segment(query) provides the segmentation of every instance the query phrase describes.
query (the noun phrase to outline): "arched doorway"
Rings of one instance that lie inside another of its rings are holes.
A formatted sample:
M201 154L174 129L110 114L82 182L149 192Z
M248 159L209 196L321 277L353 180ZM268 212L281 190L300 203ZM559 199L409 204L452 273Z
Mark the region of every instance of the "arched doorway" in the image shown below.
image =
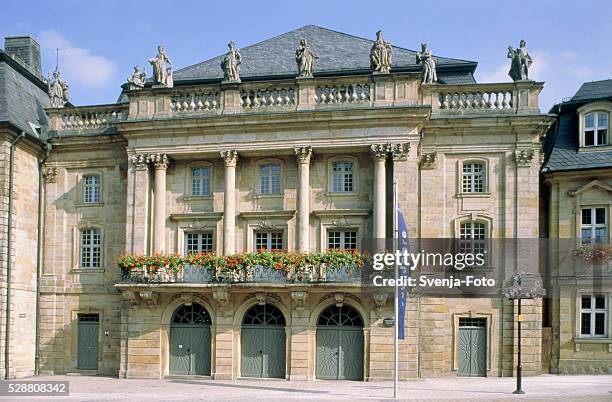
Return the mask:
M176 375L211 375L211 319L209 313L201 304L193 303L193 304L180 306L173 314L170 329L170 346L169 373Z
M285 319L281 311L273 304L254 305L244 314L241 330L241 377L270 378L285 378L285 353L286 349L285 328Z
M323 379L363 380L363 352L364 348L363 327L363 320L358 311L349 305L344 304L341 306L331 305L322 311L317 321L316 344L316 378Z

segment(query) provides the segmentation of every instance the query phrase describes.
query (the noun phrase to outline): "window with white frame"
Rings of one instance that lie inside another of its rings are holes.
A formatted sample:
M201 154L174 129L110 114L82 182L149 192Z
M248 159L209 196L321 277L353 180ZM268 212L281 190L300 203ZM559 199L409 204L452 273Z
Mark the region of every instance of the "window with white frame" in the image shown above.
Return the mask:
M283 250L283 231L259 231L255 233L255 250Z
M268 164L263 164L259 165L259 174L260 184L259 188L260 194L280 194L281 190L281 165L276 163L270 163Z
M608 334L606 332L607 314L607 303L605 295L599 294L590 294L586 295L582 295L580 299L580 335L586 337L604 337Z
M80 268L99 268L101 261L101 230L94 228L89 228L80 230Z
M608 145L609 143L608 133L609 121L609 116L607 112L599 111L586 114L584 117L584 146L595 146Z
M462 253L481 254L485 252L486 246L486 224L482 222L472 221L461 223L460 228L459 252Z
M357 231L353 230L340 231L334 230L332 231L327 231L328 249L353 250L357 250Z
M590 208L581 208L581 240L583 244L605 244L608 242L607 211L605 207L594 207Z
M195 167L191 169L191 196L210 196L211 192L211 167Z
M462 193L481 193L485 191L485 164L480 162L464 162L462 168Z
M354 177L354 163L349 161L337 161L332 163L331 170L332 168L332 192L353 192L355 188Z
M96 203L100 203L100 175L87 175L83 177L83 202L90 204Z
M193 232L191 233L185 233L185 254L187 255L193 253L213 253L213 234L210 232Z

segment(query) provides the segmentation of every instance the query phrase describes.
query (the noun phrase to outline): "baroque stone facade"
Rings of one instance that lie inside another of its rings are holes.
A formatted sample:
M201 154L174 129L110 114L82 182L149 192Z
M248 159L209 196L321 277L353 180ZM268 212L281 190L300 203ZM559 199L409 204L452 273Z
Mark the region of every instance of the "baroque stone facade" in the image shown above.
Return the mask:
M241 82L226 83L217 59L174 71L172 88L148 83L136 89L125 86L121 104L48 109L48 142L53 146L43 166L42 262L40 266L40 373L99 373L131 378L158 378L173 374L198 374L224 380L253 375L298 379L331 378L322 363L327 358L321 345L329 340L322 319L342 310L354 325L338 333L352 355L343 360L335 378L368 380L391 379L393 374L393 330L384 320L393 316L392 294L373 290L346 276L313 282L287 282L270 279L248 282L214 282L204 279L167 278L148 282L123 275L114 262L120 254L186 253L197 249L227 256L264 247L315 252L333 248L359 248L370 240L393 236L392 182L397 182L398 198L411 238L459 238L463 230L482 230L486 237L505 239L538 238L540 138L553 119L539 112L538 97L543 83L531 81L482 85L473 80L475 63L436 57L437 83L422 85L421 66L391 63L387 72L374 74L367 58L372 44L310 25L263 43L273 49L290 38L306 40L319 58L313 76L296 78L294 47L278 54L291 63L257 58L275 51L256 51L259 44L241 49ZM407 338L400 342L400 378L457 375L511 376L516 368L516 303L499 298L461 299L410 294L405 322ZM523 370L528 375L541 373L542 305L538 300L523 304ZM461 333L466 321L480 327L485 337L482 372L466 374L460 366ZM187 327L180 322L186 311L200 320L197 331L206 349L198 350L181 337ZM269 354L247 347L272 333L279 348ZM350 75L328 75L338 67L328 62L342 57L355 63ZM257 313L276 321L265 335L250 319ZM414 60L414 52L394 47L395 60ZM264 69L275 80L245 79L261 76ZM336 43L337 57L323 54ZM269 70L269 66L290 66L291 71ZM23 205L37 204L31 193ZM260 368L258 354L269 356Z

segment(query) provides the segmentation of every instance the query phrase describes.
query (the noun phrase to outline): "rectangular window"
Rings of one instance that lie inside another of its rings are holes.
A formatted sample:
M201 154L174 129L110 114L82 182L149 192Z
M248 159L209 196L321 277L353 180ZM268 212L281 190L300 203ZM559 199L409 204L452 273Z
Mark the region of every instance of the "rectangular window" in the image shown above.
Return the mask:
M90 175L83 178L83 192L84 200L83 198L84 203L100 203L100 175Z
M608 145L609 141L608 136L608 113L604 112L593 112L584 116L584 146L595 146Z
M91 228L92 229L83 229L80 233L80 266L83 268L100 268L101 240L101 234L100 230Z
M357 231L328 231L328 249L357 250Z
M354 185L353 162L332 162L332 192L354 192Z
M580 336L601 337L606 337L607 315L607 301L605 295L582 295L580 301Z
M271 232L255 232L255 250L283 250L283 231L273 231Z
M608 236L607 211L605 207L596 207L592 208L581 208L581 240L583 244L607 244L608 240Z
M484 164L480 163L463 163L462 182L462 193L480 193L484 192Z
M210 196L211 192L211 169L208 167L197 167L191 169L191 196Z
M280 164L264 164L260 166L259 170L260 178L260 194L280 194L281 190L281 168Z
M213 234L209 232L200 232L196 233L185 233L185 254L187 255L191 253L213 253Z
M460 253L483 254L486 248L486 225L481 222L467 222L460 225Z

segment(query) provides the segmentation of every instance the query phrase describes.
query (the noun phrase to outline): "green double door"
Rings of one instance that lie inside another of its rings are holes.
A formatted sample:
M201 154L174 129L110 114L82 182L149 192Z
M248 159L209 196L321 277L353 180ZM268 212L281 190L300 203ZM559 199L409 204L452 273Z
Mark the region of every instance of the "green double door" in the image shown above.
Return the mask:
M339 326L331 327L318 327L316 335L316 377L320 379L359 380L363 380L363 329L358 327Z
M285 369L286 365L285 356L286 339L284 326L259 324L254 324L250 325L243 325L241 329L241 377L270 378L285 378Z
M463 327L460 326L459 331L458 366L458 374L461 376L486 376L486 359L487 351L486 328L482 326L478 327L467 326Z
M172 324L170 330L170 353L169 370L170 374L179 375L203 375L207 376L211 374L211 333L209 325L187 324Z

